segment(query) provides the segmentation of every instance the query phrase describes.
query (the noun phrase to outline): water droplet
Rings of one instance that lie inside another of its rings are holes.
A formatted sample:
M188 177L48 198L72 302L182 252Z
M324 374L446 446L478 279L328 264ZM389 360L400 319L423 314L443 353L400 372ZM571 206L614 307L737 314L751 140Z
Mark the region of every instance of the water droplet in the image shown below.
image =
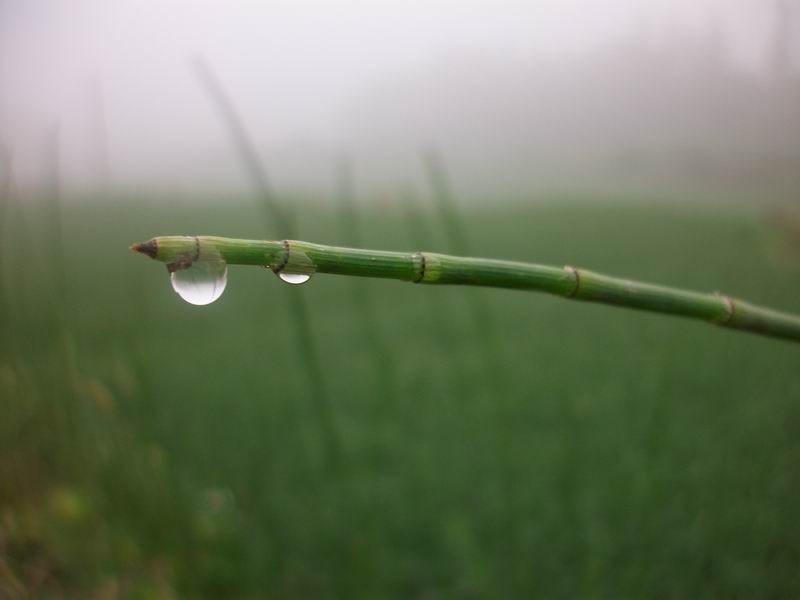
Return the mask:
M277 274L281 280L289 284L298 285L303 284L307 282L311 279L311 275L304 273L289 273L281 272Z
M200 260L194 261L188 268L173 271L170 276L172 286L176 293L187 302L194 305L207 305L218 299L224 291L227 283L227 264L220 259L212 260Z
M305 284L310 280L316 269L314 264L306 253L292 245L288 240L284 242L285 251L281 262L271 268L282 281L289 284L296 285Z

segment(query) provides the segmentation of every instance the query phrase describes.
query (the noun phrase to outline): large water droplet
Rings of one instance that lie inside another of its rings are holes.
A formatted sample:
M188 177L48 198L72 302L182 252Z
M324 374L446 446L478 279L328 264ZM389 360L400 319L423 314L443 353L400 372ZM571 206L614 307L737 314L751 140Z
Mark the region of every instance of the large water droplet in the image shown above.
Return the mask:
M187 268L174 271L170 276L172 286L176 293L187 302L194 305L207 305L218 299L224 291L227 283L227 264L220 259L204 260L200 259L194 262Z
M311 275L303 273L291 273L281 272L277 274L281 280L289 284L298 285L303 284L307 282L311 279Z

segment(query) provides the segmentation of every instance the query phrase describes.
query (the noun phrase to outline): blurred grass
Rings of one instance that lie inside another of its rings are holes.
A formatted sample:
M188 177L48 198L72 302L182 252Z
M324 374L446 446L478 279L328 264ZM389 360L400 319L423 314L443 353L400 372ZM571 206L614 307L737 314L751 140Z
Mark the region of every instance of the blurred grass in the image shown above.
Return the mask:
M184 304L171 290L163 267L128 252L127 245L158 234L195 233L261 238L261 226L249 204L173 206L155 199L100 204L65 202L61 209L67 292L57 295L47 240L47 205L36 201L7 206L0 255L4 294L0 367L0 597L204 598L391 597L795 597L800 593L800 527L796 506L800 493L800 349L789 344L675 319L515 292L428 287L320 276L301 289L290 289L262 268L232 268L223 299L204 309ZM706 291L709 280L727 293L785 310L800 310L800 258L774 262L769 253L775 233L746 213L719 217L675 209L562 202L532 207L496 206L462 212L477 255L569 265ZM296 354L287 350L295 333L278 296L300 291L308 301L337 427L342 434L348 470L333 473L314 457L325 448ZM468 322L470 295L483 292L491 307L505 365L502 386L487 391L481 369L464 369L485 355L467 328L447 328L447 341L437 340L427 308L438 302L455 324ZM397 402L385 403L373 355L361 337L352 286L368 290L392 355ZM385 208L358 214L366 246L409 249L403 212ZM299 211L299 228L310 241L338 244L337 208L320 206ZM437 237L430 250L449 250Z

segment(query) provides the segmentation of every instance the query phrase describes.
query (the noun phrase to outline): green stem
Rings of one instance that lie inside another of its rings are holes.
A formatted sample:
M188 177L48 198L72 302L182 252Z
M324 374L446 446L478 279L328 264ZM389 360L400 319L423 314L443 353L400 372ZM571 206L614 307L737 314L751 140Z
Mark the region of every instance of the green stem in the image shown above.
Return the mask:
M309 261L316 273L395 279L425 284L454 284L540 291L571 299L608 304L699 319L727 327L800 342L800 317L757 306L720 294L705 294L615 278L568 266L563 268L499 260L460 257L426 252L409 253L336 247L297 241L267 241L234 239L206 236L197 237L170 236L156 238L132 248L162 262L183 264L196 253L198 244L212 246L228 264L258 265L290 271L300 256L305 270Z

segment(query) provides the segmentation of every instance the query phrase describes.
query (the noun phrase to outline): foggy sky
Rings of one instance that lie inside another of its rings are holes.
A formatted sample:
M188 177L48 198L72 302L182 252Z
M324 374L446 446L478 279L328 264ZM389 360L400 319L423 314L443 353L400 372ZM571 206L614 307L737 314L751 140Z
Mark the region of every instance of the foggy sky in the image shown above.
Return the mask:
M58 128L63 180L77 189L90 187L107 175L116 187L223 188L242 184L242 176L229 149L228 139L187 65L192 56L203 54L226 84L279 184L303 186L320 175L321 166L342 152L359 153L358 115L366 97L397 82L409 82L454 58L491 57L487 64L532 59L562 60L588 55L625 37L638 36L657 44L680 31L719 31L736 66L753 71L763 68L773 24L770 3L763 0L409 0L401 2L303 0L238 2L157 0L75 1L0 0L0 143L13 153L16 177L23 184L39 178L48 137ZM420 130L418 144L439 143Z

